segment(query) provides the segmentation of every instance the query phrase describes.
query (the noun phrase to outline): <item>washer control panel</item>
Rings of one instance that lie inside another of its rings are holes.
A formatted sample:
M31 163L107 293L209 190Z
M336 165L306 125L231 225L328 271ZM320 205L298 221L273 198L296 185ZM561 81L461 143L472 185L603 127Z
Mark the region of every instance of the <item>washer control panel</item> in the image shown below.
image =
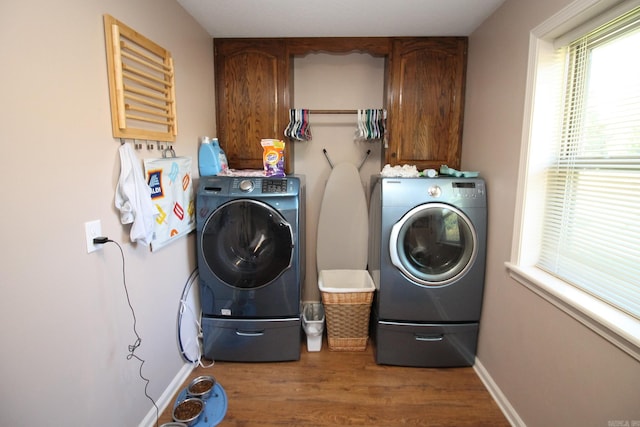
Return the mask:
M246 196L270 195L274 196L289 195L294 195L298 193L298 189L297 180L288 178L246 177L234 177L229 181L228 194L234 194ZM225 180L230 180L226 177L222 177L217 179L221 183Z
M262 193L286 193L288 190L287 179L262 179Z

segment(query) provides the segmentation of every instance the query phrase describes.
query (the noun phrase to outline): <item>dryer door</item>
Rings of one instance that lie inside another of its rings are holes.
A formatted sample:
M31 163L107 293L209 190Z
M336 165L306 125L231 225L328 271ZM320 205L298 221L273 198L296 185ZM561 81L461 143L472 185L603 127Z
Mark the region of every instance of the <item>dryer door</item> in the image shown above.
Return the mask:
M211 214L204 225L201 239L202 253L207 266L221 281L230 286L244 289L259 288L272 282L291 266L294 246L294 238L291 225L281 216L279 212L267 204L256 200L246 199L236 199L222 205Z
M468 217L461 211L453 206L442 203L427 203L416 207L405 215L392 227L389 246L391 261L405 276L421 285L432 286L443 286L451 283L466 273L475 260L477 253L477 237L475 229Z

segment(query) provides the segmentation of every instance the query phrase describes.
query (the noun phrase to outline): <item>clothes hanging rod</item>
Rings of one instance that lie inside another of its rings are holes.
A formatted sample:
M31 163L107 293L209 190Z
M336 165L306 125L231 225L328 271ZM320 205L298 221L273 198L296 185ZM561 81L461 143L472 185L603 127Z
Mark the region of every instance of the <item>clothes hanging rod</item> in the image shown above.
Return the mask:
M327 109L313 110L309 110L310 115L311 114L357 114L359 110L325 110Z
M307 111L311 114L357 114L359 110L344 110L324 109L311 109ZM379 110L383 110L381 109L376 109Z

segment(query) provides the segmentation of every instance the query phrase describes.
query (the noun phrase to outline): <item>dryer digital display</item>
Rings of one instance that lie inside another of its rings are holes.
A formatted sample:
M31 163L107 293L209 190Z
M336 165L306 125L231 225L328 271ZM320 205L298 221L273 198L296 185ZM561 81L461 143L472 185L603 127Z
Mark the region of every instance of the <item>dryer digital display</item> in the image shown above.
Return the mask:
M459 182L453 182L452 185L453 188L476 188L476 186L475 182L461 182L457 181Z

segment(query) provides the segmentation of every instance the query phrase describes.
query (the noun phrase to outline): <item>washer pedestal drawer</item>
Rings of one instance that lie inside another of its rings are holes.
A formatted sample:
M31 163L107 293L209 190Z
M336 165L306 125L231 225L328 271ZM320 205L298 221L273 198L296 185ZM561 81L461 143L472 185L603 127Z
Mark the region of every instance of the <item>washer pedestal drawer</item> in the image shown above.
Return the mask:
M204 317L202 321L203 335L203 353L205 358L216 360L243 362L265 362L299 360L301 344L301 318L271 319L233 319Z
M374 330L375 352L376 363L381 364L422 367L447 367L470 366L474 364L478 333L479 323L437 324L407 323L377 320L373 326Z

